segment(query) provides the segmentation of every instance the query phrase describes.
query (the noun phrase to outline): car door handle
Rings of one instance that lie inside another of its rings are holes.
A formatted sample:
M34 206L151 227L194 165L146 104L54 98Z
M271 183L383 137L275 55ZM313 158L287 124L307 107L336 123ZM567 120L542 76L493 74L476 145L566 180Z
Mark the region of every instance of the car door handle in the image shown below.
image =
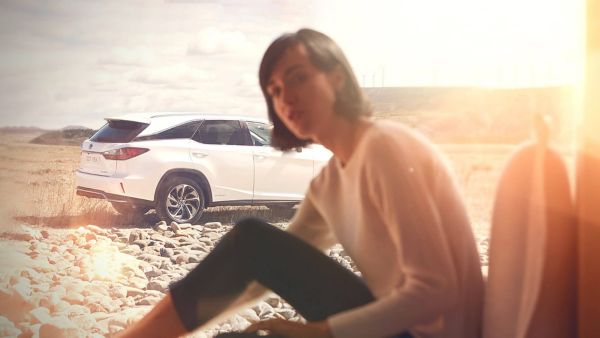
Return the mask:
M267 156L263 155L260 155L256 154L254 155L255 159L260 160L266 159L264 158Z
M192 155L197 158L204 158L208 156L208 154L199 152L192 152Z

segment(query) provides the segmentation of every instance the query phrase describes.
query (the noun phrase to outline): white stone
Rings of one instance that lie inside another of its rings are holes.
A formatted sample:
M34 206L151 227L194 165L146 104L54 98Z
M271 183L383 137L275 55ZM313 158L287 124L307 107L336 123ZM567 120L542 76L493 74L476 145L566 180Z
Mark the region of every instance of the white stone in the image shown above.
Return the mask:
M107 285L102 282L97 281L93 281L86 286L82 292L82 295L87 296L98 294L106 296L110 295L109 294L109 290Z
M110 297L97 294L88 296L86 299L87 306L91 312L98 312L100 311L112 313L118 310L118 306L112 300Z
M232 331L242 331L251 324L251 322L244 318L238 315L234 315L234 316L230 318L228 322L231 327Z
M127 245L127 247L121 251L121 252L132 255L136 255L142 252L142 251L138 245Z
M145 297L136 302L136 305L154 305L159 302L161 298L157 297L150 296L146 297Z
M77 292L68 292L62 299L71 304L83 305L82 304L84 303L84 298L82 294Z
M219 222L208 222L204 224L204 227L212 229L218 229L222 227L222 224Z
M259 317L259 318L263 318L268 315L271 315L275 313L275 311L272 306L265 302L261 302L254 308L257 308L258 311L256 311Z
M216 232L205 232L201 235L203 236L206 238L207 238L212 242L213 242L220 238L222 235Z
M84 283L77 279L69 277L65 277L62 284L65 288L67 294L72 293L82 293L85 287Z
M134 287L140 289L145 289L147 285L148 281L146 278L142 278L135 276L129 278L129 286Z
M39 307L30 311L30 314L32 318L32 323L48 323L52 321L52 317L50 314L50 310L47 308L43 307Z
M144 294L146 292L142 289L133 287L126 287L127 289L127 297L137 297Z
M0 337L16 337L22 333L22 331L14 325L15 324L8 319L8 318L1 316L0 317Z
M113 284L110 289L109 294L111 297L119 299L126 298L128 292L127 287L117 284Z
M76 327L74 323L69 320L59 322L47 323L43 323L39 329L39 338L78 338L84 336L84 333L80 329Z
M74 324L78 327L85 330L86 332L90 332L94 328L98 327L97 321L88 314L86 315L74 315L69 317Z
M68 305L61 309L62 310L56 314L60 315L64 315L69 318L75 317L78 316L83 316L88 315L92 312L88 308L82 305L78 305L68 304Z
M24 320L25 315L35 308L35 303L34 305L29 297L25 297L20 293L13 289L5 288L0 288L0 309L2 309L2 315L9 319L10 321L15 322L20 322Z
M63 300L58 300L54 305L54 306L52 309L48 308L54 313L58 313L62 312L67 311L72 304L70 304L67 302Z
M87 225L87 229L94 233L98 235L106 236L108 233L106 230L99 227L95 225Z
M35 293L46 293L48 292L50 288L50 284L43 282L32 287L32 291Z
M239 312L239 315L248 321L251 322L260 320L259 316L257 315L255 311L249 308L248 308Z
M52 287L51 286L50 292L51 294L56 295L60 298L63 298L66 294L66 288L62 285L56 285Z
M151 310L153 306L138 306L134 307L130 307L125 309L116 315L116 317L126 319L126 325L129 326L138 321L147 313Z
M27 267L20 272L20 276L28 279L33 282L33 281L37 281L38 283L43 281L48 280L47 276L36 271L31 268Z
M19 335L19 338L24 337L31 337L36 338L40 337L39 334L39 330L42 324L32 324L28 322L22 322L24 323L19 323L18 327L22 332L20 337Z

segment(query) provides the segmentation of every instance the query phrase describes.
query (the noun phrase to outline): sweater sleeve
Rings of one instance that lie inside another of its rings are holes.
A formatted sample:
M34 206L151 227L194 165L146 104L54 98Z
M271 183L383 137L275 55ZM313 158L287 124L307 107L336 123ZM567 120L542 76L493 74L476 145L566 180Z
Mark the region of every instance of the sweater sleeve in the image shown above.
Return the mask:
M327 249L336 243L337 241L331 230L322 216L314 205L312 191L312 182L311 187L307 193L298 210L287 229L287 231L299 237L306 242L321 250Z
M404 278L389 294L381 296L371 303L336 314L328 319L334 337L383 337L399 334L419 325L437 323L443 325L442 314L450 309L457 301L457 276L435 200L435 191L437 184L435 171L445 169L435 165L435 154L421 144L411 146L406 144L400 145L387 138L379 142L365 156L361 179L370 192L363 197L370 200L385 223L389 234L388 240L393 241Z

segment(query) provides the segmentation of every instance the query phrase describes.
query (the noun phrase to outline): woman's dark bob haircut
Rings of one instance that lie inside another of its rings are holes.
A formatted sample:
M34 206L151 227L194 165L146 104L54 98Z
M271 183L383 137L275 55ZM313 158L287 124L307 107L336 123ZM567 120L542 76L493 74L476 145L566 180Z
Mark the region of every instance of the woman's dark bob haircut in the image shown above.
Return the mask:
M259 79L261 88L267 104L269 120L273 123L272 138L272 146L282 150L287 150L308 145L312 141L298 139L283 123L278 117L274 109L273 103L267 92L267 87L274 67L287 49L299 43L304 45L308 53L310 61L316 68L324 72L332 71L335 67L340 66L345 76L346 82L342 89L336 94L335 112L350 119L356 119L361 116L371 116L370 103L365 99L349 63L339 46L329 36L314 30L305 28L293 33L284 34L271 43L264 55L259 70Z

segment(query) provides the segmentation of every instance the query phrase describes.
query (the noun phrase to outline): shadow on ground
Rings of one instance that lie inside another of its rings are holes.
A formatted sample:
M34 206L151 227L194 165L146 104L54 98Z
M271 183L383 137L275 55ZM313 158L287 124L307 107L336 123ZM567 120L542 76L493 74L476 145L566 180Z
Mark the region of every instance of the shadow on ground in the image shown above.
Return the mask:
M104 210L80 215L44 216L19 216L14 218L18 221L30 225L46 226L54 228L75 228L87 225L92 224L105 228L142 228L151 227L155 224L160 221L155 212L151 211L144 215L121 215L109 210ZM268 222L273 223L289 222L297 209L270 209L262 207L219 207L217 208L209 208L205 210L201 218L197 223L202 224L209 222L220 222L224 224L232 224L243 218L250 217L255 217L263 219Z

